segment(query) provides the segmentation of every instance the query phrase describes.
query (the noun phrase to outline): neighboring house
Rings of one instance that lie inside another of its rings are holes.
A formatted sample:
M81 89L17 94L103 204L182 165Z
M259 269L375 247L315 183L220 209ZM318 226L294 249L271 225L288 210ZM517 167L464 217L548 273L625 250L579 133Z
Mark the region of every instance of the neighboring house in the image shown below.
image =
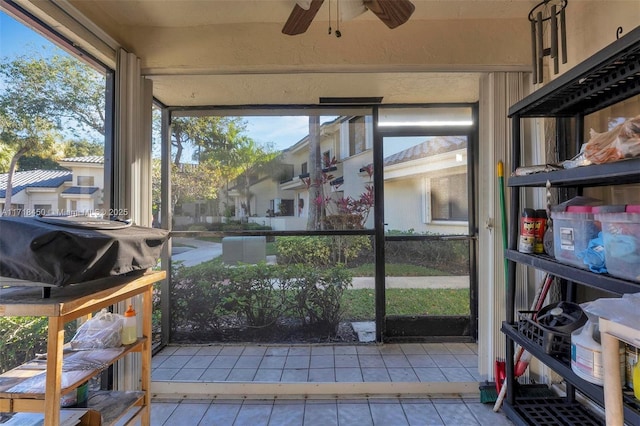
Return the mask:
M385 204L385 222L388 230L412 230L417 233L448 234L466 234L468 229L467 184L467 142L466 137L429 137L404 150L384 157ZM372 184L372 178L366 170L372 165L373 127L369 116L340 117L321 126L320 137L321 154L327 179L324 184L325 196L335 201L344 198L359 198L367 184ZM270 226L276 230L297 230L306 228L309 203L315 202L309 199L309 136L283 151L282 160L289 178L279 182L266 176L251 186L252 198L251 211L256 213L249 221ZM237 217L243 217L239 195L231 190L228 195L235 200ZM335 203L331 200L328 204L328 214L337 212ZM369 214L365 227L373 227L373 214Z
M38 214L53 212L57 212L64 209L65 203L61 195L66 186L72 179L72 172L64 170L33 170L29 171L14 172L12 183L12 203L11 207L7 206L6 210L10 210L10 214L16 216L32 216ZM5 203L8 174L0 174L0 205L3 211L5 210Z
M468 228L467 137L448 136L446 137L431 137L421 143L384 158L385 206L385 220L387 230L399 230L406 231L412 229L417 233L450 234L467 234ZM403 208L392 208L400 205Z
M65 210L72 213L87 214L105 214L103 203L104 173L104 156L86 156L80 157L65 158L59 161L60 165L71 170L73 175L72 185L68 187L63 191L61 196L65 201Z
M12 214L22 216L32 216L38 214L51 214L55 215L74 214L103 214L104 160L102 156L82 157L66 158L59 161L60 165L71 170L38 170L15 172L12 182ZM7 184L7 174L1 174L0 179L0 206L4 209Z

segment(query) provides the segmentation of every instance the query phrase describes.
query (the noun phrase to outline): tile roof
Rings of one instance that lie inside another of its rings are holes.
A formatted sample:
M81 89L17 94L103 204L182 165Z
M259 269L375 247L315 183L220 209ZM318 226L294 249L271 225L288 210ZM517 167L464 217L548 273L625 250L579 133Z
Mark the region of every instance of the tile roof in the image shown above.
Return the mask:
M75 186L73 186L66 189L61 193L64 194L70 194L74 195L83 194L92 194L99 190L99 188L97 187Z
M86 156L82 157L70 157L61 159L60 162L64 162L85 163L100 164L104 164L104 157L102 156Z
M72 180L72 172L64 170L34 170L28 171L15 172L12 182L12 195L16 194L28 187L53 188L57 188L65 182ZM0 174L0 198L6 198L6 191L8 174Z
M467 137L462 137L451 136L447 137L439 137L431 138L419 144L389 156L384 159L384 165L387 166L440 154L447 152L449 152L467 147Z

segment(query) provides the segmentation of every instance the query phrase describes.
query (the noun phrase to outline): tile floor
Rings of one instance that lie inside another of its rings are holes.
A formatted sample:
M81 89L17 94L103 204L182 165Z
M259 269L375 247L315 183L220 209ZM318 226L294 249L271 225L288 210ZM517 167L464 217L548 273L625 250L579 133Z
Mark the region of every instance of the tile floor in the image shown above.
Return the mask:
M465 343L403 343L399 344L313 345L228 345L170 346L163 349L152 359L152 382L180 382L287 383L448 382L480 382L477 370L477 345ZM413 395L405 397L382 397L302 399L254 399L189 399L175 400L160 398L152 400L152 425L163 426L183 425L270 426L290 425L294 426L367 425L393 426L408 425L513 425L502 413L493 413L491 404L481 404L479 396L427 398L417 398Z
M151 410L151 426L158 426L287 426L365 426L440 425L463 426L479 425L504 426L513 425L502 413L493 413L492 404L481 404L477 398L425 399L396 398L391 399L319 400L212 400L152 401Z
M477 345L466 343L404 343L379 345L371 344L347 345L217 345L195 346L167 346L152 358L152 381L245 382L477 382L481 380L477 372Z

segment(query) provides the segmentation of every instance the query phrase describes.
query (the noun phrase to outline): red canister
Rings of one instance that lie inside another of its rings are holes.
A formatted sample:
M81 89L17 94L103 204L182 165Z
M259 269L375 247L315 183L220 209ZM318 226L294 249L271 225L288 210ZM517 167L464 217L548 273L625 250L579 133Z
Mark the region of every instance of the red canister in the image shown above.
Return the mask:
M534 253L535 240L536 234L535 230L536 226L536 215L534 209L526 208L522 211L521 223L519 247L519 251L523 253Z
M545 252L544 245L544 235L546 230L547 216L546 210L540 209L535 211L535 230L534 249L534 253L541 254Z

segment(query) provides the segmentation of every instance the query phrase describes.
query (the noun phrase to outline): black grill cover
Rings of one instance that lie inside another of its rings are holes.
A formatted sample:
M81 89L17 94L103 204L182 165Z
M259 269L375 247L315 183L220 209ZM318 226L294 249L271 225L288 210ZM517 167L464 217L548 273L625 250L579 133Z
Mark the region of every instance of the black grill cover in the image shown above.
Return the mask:
M0 217L0 276L61 286L117 275L140 272L156 265L161 253L162 247L168 236L168 231L159 229L136 226L123 222L83 217Z

